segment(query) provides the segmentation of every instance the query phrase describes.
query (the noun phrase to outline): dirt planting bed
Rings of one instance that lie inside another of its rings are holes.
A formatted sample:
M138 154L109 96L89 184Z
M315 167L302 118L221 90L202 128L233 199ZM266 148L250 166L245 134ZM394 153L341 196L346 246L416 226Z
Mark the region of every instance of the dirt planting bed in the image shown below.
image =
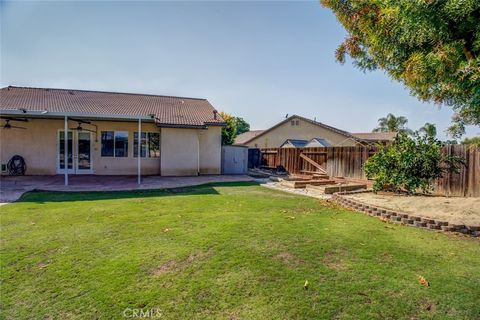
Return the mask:
M430 218L436 220L443 220L453 224L473 225L480 226L480 198L443 197L437 196L409 196L390 193L369 193L346 194L345 197L357 200L364 203L396 211L399 211L425 218Z

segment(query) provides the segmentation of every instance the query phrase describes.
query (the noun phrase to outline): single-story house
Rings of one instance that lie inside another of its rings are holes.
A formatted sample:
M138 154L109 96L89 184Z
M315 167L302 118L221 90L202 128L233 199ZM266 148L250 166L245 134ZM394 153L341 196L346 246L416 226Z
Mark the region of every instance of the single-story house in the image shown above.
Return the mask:
M305 140L288 139L279 147L282 148L303 148L309 142Z
M315 147L332 147L332 146L326 139L318 138L314 138L308 142L304 147L306 148Z
M260 130L250 131L237 136L234 144L247 146L251 148L280 148L287 140L301 140L311 142L311 146L344 146L361 146L372 145L378 142L385 144L391 142L396 135L395 131L380 134L376 133L352 133L297 115L293 115L266 130Z
M7 174L7 163L15 155L20 155L25 161L28 175L82 174L107 175L147 175L180 176L221 173L221 130L225 123L213 106L205 99L155 95L60 89L13 87L0 88L0 105L1 131L0 161L2 168L2 174Z
M359 139L360 139L365 142L372 144L377 143L386 144L390 143L394 140L397 135L397 132L368 132L366 133L352 133L352 135Z

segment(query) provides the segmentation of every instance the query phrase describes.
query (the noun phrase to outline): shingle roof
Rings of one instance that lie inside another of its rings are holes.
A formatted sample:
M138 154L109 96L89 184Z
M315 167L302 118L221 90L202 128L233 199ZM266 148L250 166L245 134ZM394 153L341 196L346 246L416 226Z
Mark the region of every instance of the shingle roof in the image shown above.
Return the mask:
M242 144L249 140L253 139L256 136L264 132L266 130L253 130L246 132L239 135L235 138L235 140L234 144Z
M397 136L397 132L373 132L369 133L353 133L351 134L357 138L364 140L379 141L393 141L396 136Z
M205 99L190 98L142 94L121 93L77 90L17 87L0 88L0 108L1 112L23 109L27 111L44 111L56 113L68 113L130 116L134 117L155 115L157 124L161 125L186 126L224 125L224 121L218 113L214 119L214 107Z

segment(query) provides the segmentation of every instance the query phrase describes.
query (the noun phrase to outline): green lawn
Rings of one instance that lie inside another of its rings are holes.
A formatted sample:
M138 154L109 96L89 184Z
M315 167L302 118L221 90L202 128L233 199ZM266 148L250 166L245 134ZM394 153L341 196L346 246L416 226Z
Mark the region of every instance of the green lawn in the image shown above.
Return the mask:
M480 241L472 238L460 238L408 227L394 225L314 199L279 192L249 183L231 183L199 186L171 191L91 193L31 193L24 196L21 202L1 207L1 319L121 319L133 315L133 310L158 308L162 319L416 319L480 319ZM419 285L418 274L430 281L430 288ZM303 289L306 279L309 283L308 290Z

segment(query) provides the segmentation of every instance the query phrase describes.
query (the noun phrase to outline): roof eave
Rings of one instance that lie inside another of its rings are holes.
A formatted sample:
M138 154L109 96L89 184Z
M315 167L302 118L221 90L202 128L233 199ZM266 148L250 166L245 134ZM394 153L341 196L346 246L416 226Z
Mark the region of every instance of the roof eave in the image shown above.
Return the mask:
M38 111L28 111L5 109L0 109L0 115L20 115L24 117L34 116L35 117L46 118L50 118L55 117L62 118L66 116L69 117L73 117L82 118L82 117L89 118L104 119L127 120L144 120L153 121L152 116L132 115L104 114L92 113L68 112L60 112Z

